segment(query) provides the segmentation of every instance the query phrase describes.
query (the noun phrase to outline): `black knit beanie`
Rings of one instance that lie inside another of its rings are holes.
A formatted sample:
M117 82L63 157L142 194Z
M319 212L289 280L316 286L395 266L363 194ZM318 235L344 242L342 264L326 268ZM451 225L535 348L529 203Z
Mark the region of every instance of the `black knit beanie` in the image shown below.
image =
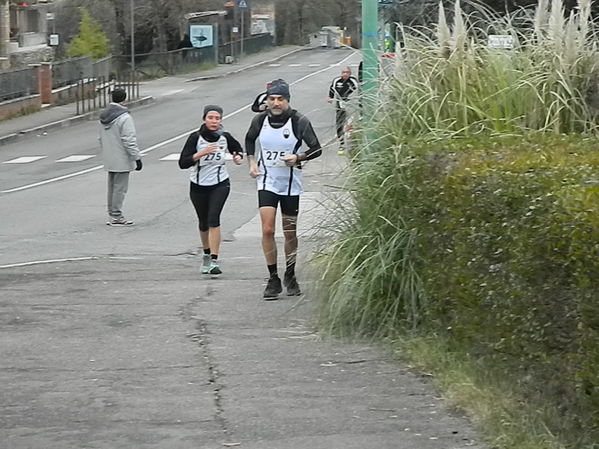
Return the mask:
M280 95L288 101L290 100L290 95L289 86L286 82L282 80L278 80L278 82L272 84L266 91L267 95Z

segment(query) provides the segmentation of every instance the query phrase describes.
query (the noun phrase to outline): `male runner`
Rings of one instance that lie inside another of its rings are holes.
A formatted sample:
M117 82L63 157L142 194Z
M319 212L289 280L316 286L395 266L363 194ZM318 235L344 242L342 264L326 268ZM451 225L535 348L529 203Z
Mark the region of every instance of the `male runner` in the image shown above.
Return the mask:
M359 89L359 83L357 79L351 75L351 69L348 67L344 67L341 72L341 75L334 78L329 88L327 102L335 102L336 118L336 132L340 145L338 154L343 155L347 142L345 142L345 126L347 119L346 103L352 93Z
M284 248L286 260L286 269L283 282L290 296L302 294L295 275L295 269L297 249L297 218L299 210L299 196L303 193L302 184L302 161L313 159L321 155L321 146L310 122L307 118L289 106L290 95L288 83L282 81L267 88L267 99L268 109L255 116L246 135L245 144L248 160L250 176L257 179L259 207L262 229L262 246L269 273L269 279L264 292L264 299L276 299L283 290L277 269L277 248L275 238L275 223L277 208L280 203L282 216L282 226L284 234ZM306 151L301 151L302 141L309 147ZM256 139L259 144L256 152Z

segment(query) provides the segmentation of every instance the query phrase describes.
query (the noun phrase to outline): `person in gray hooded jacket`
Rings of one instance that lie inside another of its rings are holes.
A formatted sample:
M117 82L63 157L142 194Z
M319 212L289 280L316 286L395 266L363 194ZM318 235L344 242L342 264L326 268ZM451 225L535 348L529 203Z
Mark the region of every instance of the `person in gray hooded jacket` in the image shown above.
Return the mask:
M132 170L138 171L142 169L141 157L137 143L136 132L133 120L127 108L121 104L126 100L126 90L119 88L115 88L112 93L112 101L100 115L100 134L99 138L101 145L104 168L108 173L107 206L109 218L107 225L114 226L129 226L135 224L131 221L124 218L122 211L123 203L128 189L129 175Z

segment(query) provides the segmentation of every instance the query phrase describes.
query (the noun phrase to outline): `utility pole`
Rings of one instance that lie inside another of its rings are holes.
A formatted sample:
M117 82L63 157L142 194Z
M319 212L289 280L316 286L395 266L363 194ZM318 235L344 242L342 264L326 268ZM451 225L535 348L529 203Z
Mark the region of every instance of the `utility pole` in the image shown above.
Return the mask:
M134 0L130 0L130 18L131 24L130 22L131 28L131 68L132 76L135 77L135 32L134 9Z
M363 63L362 67L364 103L366 107L371 107L373 103L369 98L374 94L375 82L377 78L377 60L376 51L378 47L378 0L362 0L362 37L361 42Z

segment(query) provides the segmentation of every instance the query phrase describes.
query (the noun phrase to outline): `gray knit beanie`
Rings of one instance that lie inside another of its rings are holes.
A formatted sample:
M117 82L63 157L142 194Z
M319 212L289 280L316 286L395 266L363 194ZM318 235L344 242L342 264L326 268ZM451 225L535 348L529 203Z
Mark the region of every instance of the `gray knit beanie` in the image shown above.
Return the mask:
M208 112L213 111L218 112L221 116L222 119L223 111L222 107L221 107L217 105L206 105L204 108L202 119L205 119Z

